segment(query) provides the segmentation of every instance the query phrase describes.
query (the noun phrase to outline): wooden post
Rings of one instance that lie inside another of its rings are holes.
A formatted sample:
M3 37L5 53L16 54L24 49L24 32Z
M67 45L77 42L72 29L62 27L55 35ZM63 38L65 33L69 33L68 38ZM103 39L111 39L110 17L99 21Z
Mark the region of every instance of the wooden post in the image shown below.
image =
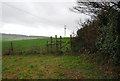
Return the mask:
M50 45L51 49L50 49L52 53L53 48L52 50L52 35L50 38Z
M72 35L70 35L70 43L71 53L72 55Z
M57 35L55 35L55 40L56 48L56 52L58 52L58 46Z
M60 35L60 51L62 48L62 37Z
M14 53L13 52L13 43L11 41L10 46L10 54Z
M48 54L48 40L46 43L47 52Z
M50 42L51 44L50 43L52 49L52 35L50 38Z

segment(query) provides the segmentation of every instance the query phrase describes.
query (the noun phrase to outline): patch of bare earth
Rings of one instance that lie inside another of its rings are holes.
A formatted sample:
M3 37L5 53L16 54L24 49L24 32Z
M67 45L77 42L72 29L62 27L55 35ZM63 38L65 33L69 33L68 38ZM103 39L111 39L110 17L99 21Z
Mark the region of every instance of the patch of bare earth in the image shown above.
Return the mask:
M72 68L67 69L65 68L61 68L60 66L59 71L64 72L63 78L64 77L70 79L85 79L85 76L76 69Z

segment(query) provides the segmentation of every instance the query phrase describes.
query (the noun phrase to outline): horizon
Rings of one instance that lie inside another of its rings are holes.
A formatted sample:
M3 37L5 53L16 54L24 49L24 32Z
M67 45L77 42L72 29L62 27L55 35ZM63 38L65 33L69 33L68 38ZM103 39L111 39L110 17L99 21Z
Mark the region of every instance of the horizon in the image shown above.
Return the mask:
M1 37L3 35L1 34L12 35L17 35L30 36L37 36L40 37L38 36L43 37L50 37L52 36L46 36L35 35L31 35L19 34L14 34L4 33L0 33ZM62 36L65 37L71 37L69 36ZM59 39L60 36L57 35ZM54 37L55 37L55 35L53 36L51 37ZM73 36L73 35L72 34L72 36Z

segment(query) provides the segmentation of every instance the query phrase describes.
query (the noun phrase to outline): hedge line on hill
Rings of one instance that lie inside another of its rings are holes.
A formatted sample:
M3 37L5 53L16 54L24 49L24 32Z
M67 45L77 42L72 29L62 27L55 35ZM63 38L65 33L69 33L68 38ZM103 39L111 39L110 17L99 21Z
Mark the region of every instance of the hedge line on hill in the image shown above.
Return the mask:
M95 52L95 54L99 52L99 54L103 54L113 60L114 63L119 64L120 64L120 51L119 53L120 47L120 42L119 44L120 38L120 11L115 9L116 8L110 7L112 8L108 8L105 12L105 10L101 10L101 12L96 15L98 16L95 16L93 20L89 20L85 23L82 24L82 28L77 31L77 36L75 37L74 38L72 42L73 42L73 49L72 47L73 52L77 53L78 54L84 53L86 52L90 54L94 54ZM120 5L117 5L118 9Z

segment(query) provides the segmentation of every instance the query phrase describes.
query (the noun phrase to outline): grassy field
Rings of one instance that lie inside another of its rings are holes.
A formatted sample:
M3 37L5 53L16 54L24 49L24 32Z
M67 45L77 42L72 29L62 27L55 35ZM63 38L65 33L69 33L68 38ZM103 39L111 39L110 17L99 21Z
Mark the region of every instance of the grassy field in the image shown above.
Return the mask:
M14 53L17 53L22 52L29 53L27 52L33 53L33 51L37 51L37 53L40 53L41 51L44 52L46 51L46 41L50 41L50 39L48 38L42 38L40 39L36 39L22 40L15 40L11 42L13 43ZM11 41L2 41L2 49L3 55L7 50L8 52L9 46L10 48L10 43ZM63 38L62 41L68 41L71 39L67 38ZM55 41L55 39L52 40ZM59 38L58 39L59 41Z
M49 55L25 55L27 56L21 55L16 55L12 56L3 56L3 79L35 79L97 79L108 78L100 68L94 63L90 62L87 60L82 56L67 56Z
M113 70L109 70L108 71L108 65L103 68L107 68L107 69L103 70L104 69L100 67L103 65L99 65L102 59L96 58L96 56L93 57L89 59L90 58L86 58L86 57L90 57L90 55L88 55L85 57L83 55L77 56L71 56L71 54L67 54L64 52L63 55L55 54L48 54L50 53L43 54L39 52L40 53L31 53L34 51L46 51L46 41L48 41L51 39L46 38L42 39L38 39L22 40L18 40L12 41L15 54L7 56L3 55L2 62L2 73L3 79L106 79L106 78L110 79L115 77L119 77L117 73L113 73L114 71L113 66L109 68ZM2 41L2 50L3 54L7 51L10 45L10 41ZM70 41L70 38L63 38L62 41ZM26 51L25 54L18 54L18 53ZM117 71L119 69L118 67ZM64 50L64 48L62 49ZM73 53L72 55L74 55ZM102 62L104 62L103 60ZM63 45L64 47L64 44ZM92 60L94 61L91 61Z

